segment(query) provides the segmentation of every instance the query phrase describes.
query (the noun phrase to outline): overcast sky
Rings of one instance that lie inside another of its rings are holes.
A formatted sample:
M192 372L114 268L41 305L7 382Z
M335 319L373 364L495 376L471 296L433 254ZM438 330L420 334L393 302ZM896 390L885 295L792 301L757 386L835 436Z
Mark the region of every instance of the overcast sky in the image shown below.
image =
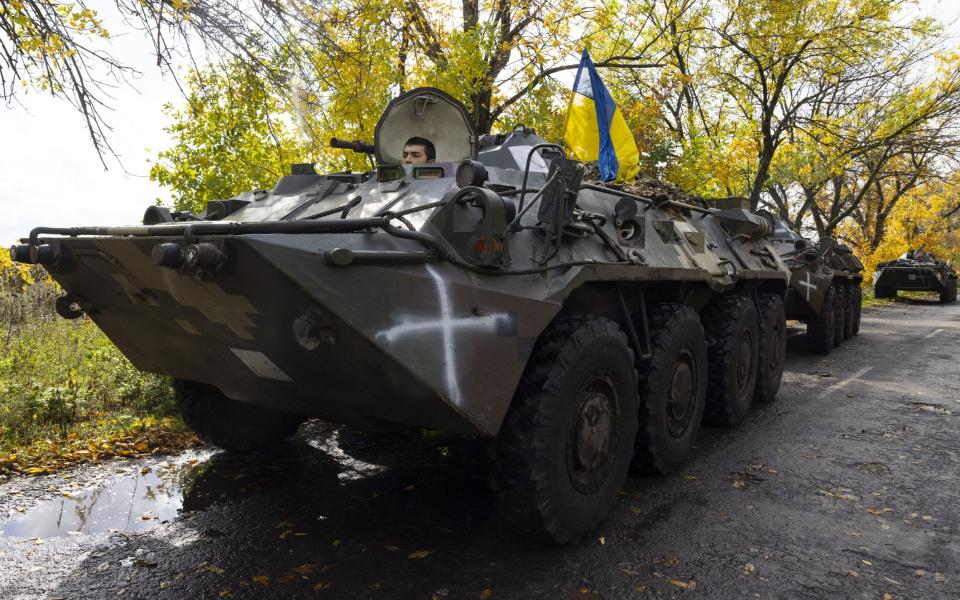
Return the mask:
M124 166L109 158L106 172L93 149L83 122L78 113L67 103L34 91L19 97L21 105L0 106L0 246L7 246L36 226L118 225L139 223L145 208L158 198L169 200L169 192L150 182L147 176L150 159L173 143L163 129L168 124L160 109L165 102L182 105L182 97L173 81L161 76L149 41L135 33L120 35L126 29L118 22L111 2L88 2L89 7L100 9L113 36L109 43L112 54L142 72L143 76L135 82L136 90L123 85L114 91L113 112L105 113L111 127L110 142L121 158ZM956 21L960 13L960 0L921 0L921 12L954 23L953 31L958 31Z

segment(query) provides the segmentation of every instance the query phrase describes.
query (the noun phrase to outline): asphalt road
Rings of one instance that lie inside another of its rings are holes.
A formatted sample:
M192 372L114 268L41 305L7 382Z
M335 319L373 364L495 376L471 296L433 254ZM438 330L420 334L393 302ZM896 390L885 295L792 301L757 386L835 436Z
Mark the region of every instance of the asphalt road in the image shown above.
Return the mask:
M918 302L866 310L860 335L825 357L809 353L801 336L791 339L784 384L776 403L755 408L747 422L735 430L706 428L686 469L668 478L631 477L609 520L578 547L544 547L517 537L493 516L482 445L443 437L376 437L313 423L274 456L240 460L204 449L180 457L89 466L64 474L0 483L0 599L36 598L513 598L517 599L685 597L730 598L960 598L960 435L960 306Z

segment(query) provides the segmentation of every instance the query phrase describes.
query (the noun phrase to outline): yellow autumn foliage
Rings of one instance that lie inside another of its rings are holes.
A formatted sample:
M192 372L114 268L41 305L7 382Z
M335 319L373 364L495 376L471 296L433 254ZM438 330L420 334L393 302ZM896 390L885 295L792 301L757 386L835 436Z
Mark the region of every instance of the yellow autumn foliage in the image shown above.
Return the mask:
M960 204L960 173L943 182L936 182L919 187L907 193L893 208L887 217L883 236L877 247L871 247L868 231L876 224L877 214L866 215L866 227L862 227L854 221L844 223L839 230L840 236L853 243L866 268L865 282L872 282L871 274L879 263L895 259L911 249L920 249L932 253L942 260L948 260L956 264L960 261Z

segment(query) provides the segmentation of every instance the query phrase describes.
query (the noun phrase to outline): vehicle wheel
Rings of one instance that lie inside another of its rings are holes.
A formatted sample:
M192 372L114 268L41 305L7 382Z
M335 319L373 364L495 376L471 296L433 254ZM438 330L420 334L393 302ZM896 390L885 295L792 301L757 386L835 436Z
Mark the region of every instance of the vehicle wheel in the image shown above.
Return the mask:
M854 304L856 301L854 289L855 291L856 284L854 283L847 282L843 284L845 301L844 304L845 309L844 322L843 339L847 340L853 337L854 333L855 319L855 309Z
M262 407L230 399L214 386L177 379L174 384L177 404L187 425L205 441L229 451L244 453L266 448L294 434L305 418L301 416L272 410Z
M858 282L854 282L852 289L853 321L852 331L854 336L857 335L860 329L862 309L862 288Z
M835 325L834 320L834 313L835 297L833 285L827 289L819 314L808 321L807 326L807 333L814 351L823 354L829 354L834 346Z
M760 330L758 314L752 301L745 297L737 295L717 297L703 312L703 322L706 333L708 353L708 388L706 402L706 414L709 421L728 426L735 426L742 422L748 413L754 397L758 368Z
M686 305L673 303L661 303L649 307L648 318L652 348L651 358L638 362L640 386L640 426L638 431L634 458L635 466L661 474L668 474L676 470L687 458L695 441L702 421L705 404L707 384L707 351L704 330L696 311Z
M844 340L844 335L846 327L846 316L847 310L846 287L840 282L836 282L830 286L834 291L834 320L835 331L833 343L835 347L840 346Z
M949 279L940 294L940 303L948 303L956 301L957 285L957 280Z
M874 297L878 299L889 299L896 298L897 294L896 288L876 287L874 289Z
M637 378L633 353L622 330L610 319L575 315L558 321L540 338L523 376L492 452L493 466L490 480L496 494L498 512L520 532L564 544L575 543L604 519L617 498L628 472L637 428Z
M785 312L782 298L776 294L761 294L759 298L760 310L760 322L759 355L757 371L757 381L754 399L759 402L769 402L773 400L778 392L781 384L787 343Z

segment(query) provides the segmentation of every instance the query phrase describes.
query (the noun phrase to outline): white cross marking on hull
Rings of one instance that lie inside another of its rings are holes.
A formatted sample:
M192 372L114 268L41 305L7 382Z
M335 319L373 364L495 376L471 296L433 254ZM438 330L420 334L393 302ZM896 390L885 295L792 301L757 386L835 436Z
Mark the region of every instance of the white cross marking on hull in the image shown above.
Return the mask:
M816 290L817 288L816 284L810 282L810 273L806 271L805 275L806 281L800 280L798 285L804 286L804 290L807 302L811 301L810 300L810 296L811 290Z

